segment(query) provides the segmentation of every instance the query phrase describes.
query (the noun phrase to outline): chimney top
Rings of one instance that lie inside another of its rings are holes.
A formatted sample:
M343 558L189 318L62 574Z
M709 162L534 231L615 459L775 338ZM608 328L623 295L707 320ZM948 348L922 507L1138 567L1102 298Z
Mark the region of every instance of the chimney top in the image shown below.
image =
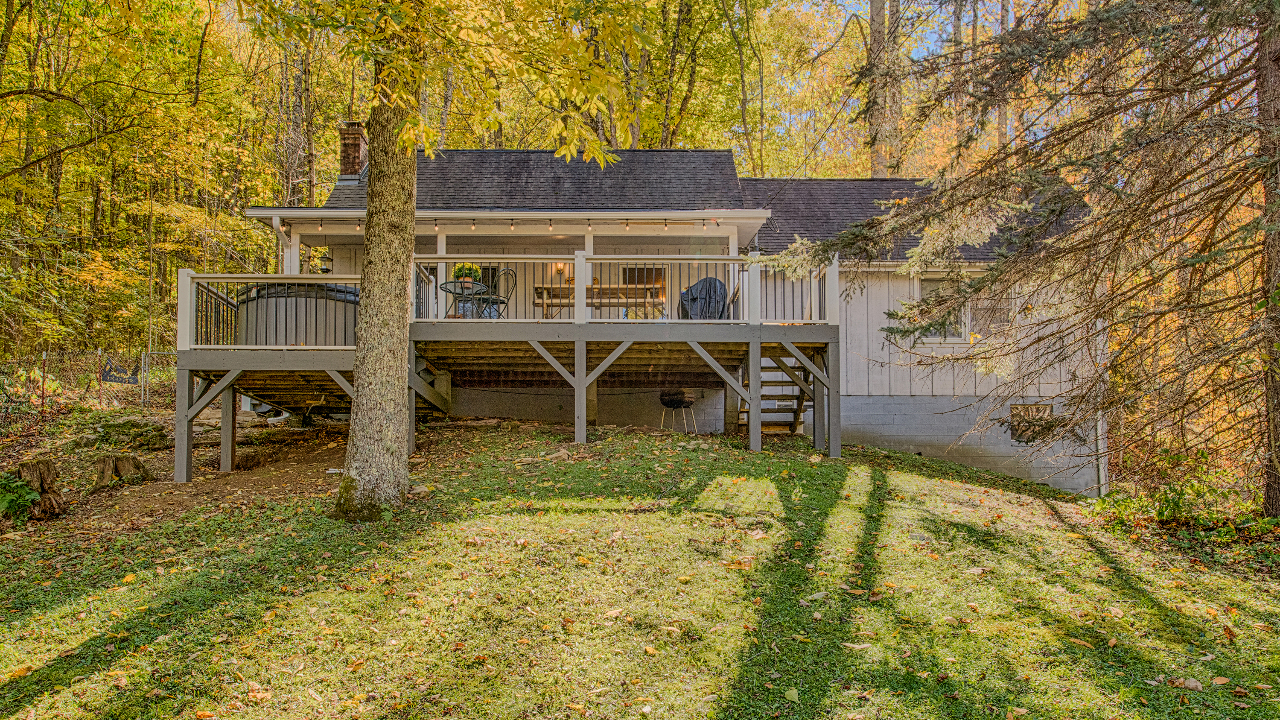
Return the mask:
M340 180L357 180L367 163L368 157L367 140L362 121L345 121L339 129L340 143L340 165L339 172Z

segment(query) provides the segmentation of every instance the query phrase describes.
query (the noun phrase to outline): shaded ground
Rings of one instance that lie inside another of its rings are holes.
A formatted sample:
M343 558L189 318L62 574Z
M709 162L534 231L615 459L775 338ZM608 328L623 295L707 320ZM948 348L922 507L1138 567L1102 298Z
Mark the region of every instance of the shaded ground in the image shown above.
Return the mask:
M339 437L292 438L270 465L225 476L207 472L187 489L159 482L81 499L72 516L0 544L1 610L8 622L0 633L0 717L489 718L639 717L720 718L1272 718L1280 714L1280 601L1275 584L1208 569L1104 530L1077 505L1045 488L957 465L856 448L841 462L812 457L799 441L774 441L762 455L745 452L736 440L609 430L583 449L544 429L446 428L423 433L424 454L414 463L415 500L385 521L356 527L327 519L332 485L324 470L341 462Z

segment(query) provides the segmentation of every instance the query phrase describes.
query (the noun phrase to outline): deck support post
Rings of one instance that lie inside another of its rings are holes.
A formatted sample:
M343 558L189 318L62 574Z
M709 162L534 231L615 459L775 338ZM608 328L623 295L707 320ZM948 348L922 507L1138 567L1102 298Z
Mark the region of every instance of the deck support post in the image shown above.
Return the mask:
M231 386L222 392L222 400L220 430L220 472L230 472L234 470L237 432L236 422L237 394Z
M584 444L587 440L587 365L586 344L585 340L575 340L574 376L575 410L575 443Z
M749 342L749 357L748 378L750 383L749 392L749 446L751 451L758 451L762 450L761 427L761 396L762 392L761 367L761 342L757 338ZM759 266L752 266L758 270Z
M726 381L723 391L724 404L723 413L723 433L727 435L730 434L736 434L738 430L740 407L740 398Z
M828 418L827 423L828 441L827 453L830 458L841 458L842 428L840 382L840 342L834 342L828 343L825 368L829 381L827 385L828 398L827 407Z
M180 368L176 372L175 442L175 465L174 482L190 482L192 477L192 423L193 417L190 412L194 391L193 375L190 370Z
M416 431L417 427L416 418L417 392L411 387L407 389L407 450L409 456L413 455L416 450Z
M810 382L813 384L809 387L810 395L813 400L812 421L811 426L813 446L815 450L822 452L826 450L827 444L826 429L827 421L825 403L827 397L824 391L826 389L816 376L810 373ZM825 369L825 365L819 364L820 369Z

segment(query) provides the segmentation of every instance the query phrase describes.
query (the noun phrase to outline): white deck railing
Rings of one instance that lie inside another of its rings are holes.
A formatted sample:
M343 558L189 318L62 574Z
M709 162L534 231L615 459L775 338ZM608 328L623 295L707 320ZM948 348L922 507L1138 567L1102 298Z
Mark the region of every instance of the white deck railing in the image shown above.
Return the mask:
M605 323L838 324L838 273L832 264L796 280L743 257L659 255L590 255L582 251L572 255L415 255L410 292L413 321L435 323ZM183 269L178 287L178 346L179 350L224 348L255 349L278 348L347 349L354 347L360 280L358 276L197 274ZM454 278L455 270L465 262L478 266L478 278Z

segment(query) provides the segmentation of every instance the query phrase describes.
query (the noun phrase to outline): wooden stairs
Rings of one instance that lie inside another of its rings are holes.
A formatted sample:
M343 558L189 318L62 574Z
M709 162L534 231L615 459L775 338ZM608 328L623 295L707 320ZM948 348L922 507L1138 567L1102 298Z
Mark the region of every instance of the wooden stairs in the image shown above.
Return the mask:
M778 365L783 363L811 386L813 379L810 372L793 358L765 357L761 359L761 434L798 434L802 432L803 416L804 412L812 409L812 401L785 371L778 369ZM739 427L747 426L749 405L745 398L739 398ZM748 391L756 380L748 377L743 384Z

